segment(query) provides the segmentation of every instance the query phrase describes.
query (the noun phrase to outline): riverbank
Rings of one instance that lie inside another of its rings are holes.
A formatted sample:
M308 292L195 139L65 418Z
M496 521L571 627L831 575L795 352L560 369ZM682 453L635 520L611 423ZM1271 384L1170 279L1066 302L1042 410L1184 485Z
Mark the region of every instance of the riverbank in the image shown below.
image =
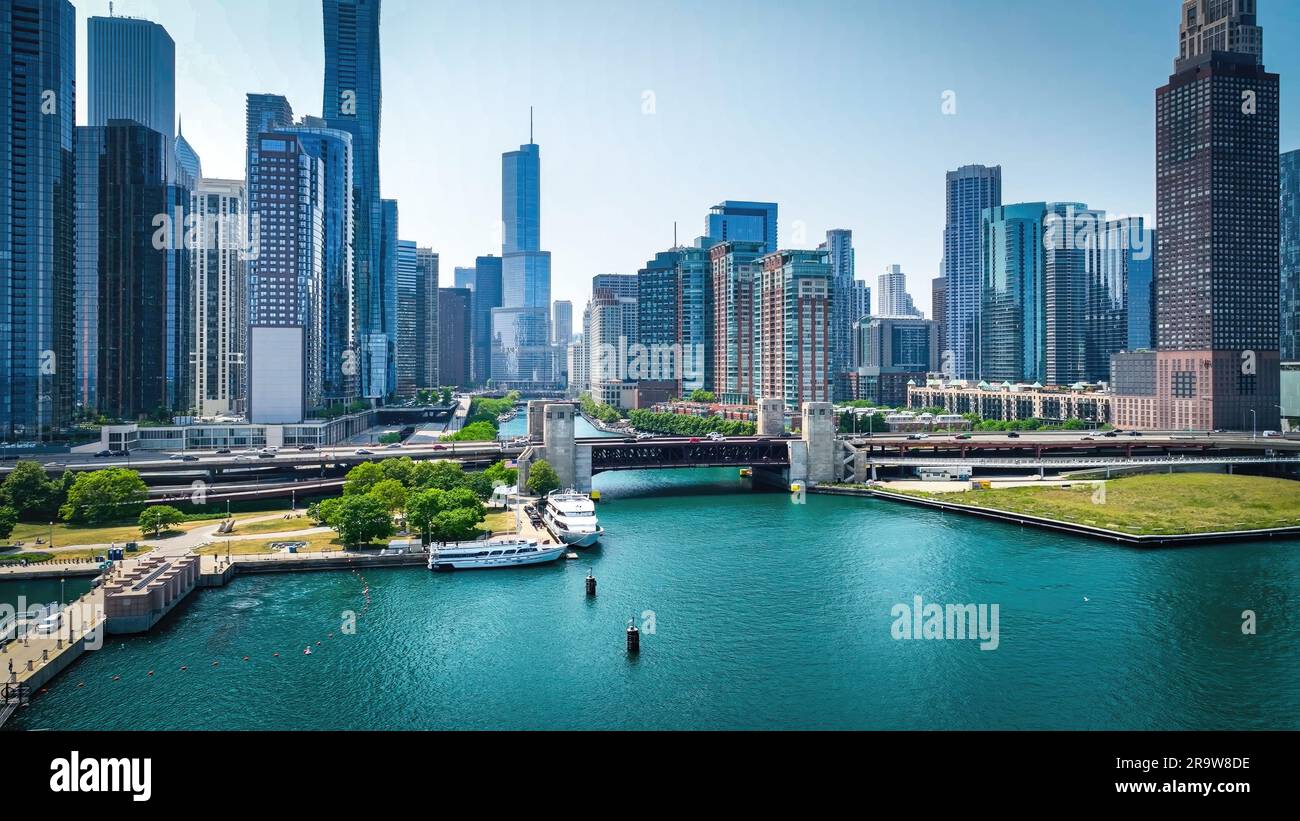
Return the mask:
M980 489L965 483L948 483L932 491L916 489L916 483L879 483L869 486L830 485L811 489L816 493L869 496L907 504L1067 532L1096 539L1145 546L1207 543L1211 542L1300 538L1300 483L1283 479L1215 474L1163 474L1121 478L1107 481L1059 482L1047 487L1023 483L996 489Z

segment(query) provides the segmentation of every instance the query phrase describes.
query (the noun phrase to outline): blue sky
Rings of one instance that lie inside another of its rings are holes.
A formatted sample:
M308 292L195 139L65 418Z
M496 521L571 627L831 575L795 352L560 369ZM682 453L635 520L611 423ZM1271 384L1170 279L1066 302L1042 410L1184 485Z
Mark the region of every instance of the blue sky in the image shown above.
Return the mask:
M401 236L440 251L443 283L478 254L499 253L500 154L528 140L528 106L536 106L536 139L542 148L542 241L553 254L553 298L575 300L579 316L594 273L631 273L672 242L674 220L684 241L701 233L707 207L727 198L779 201L783 247L813 247L830 227L854 230L858 276L872 283L887 264L902 264L919 307L929 308L931 279L940 267L944 171L968 163L1002 164L1005 201L1071 200L1119 213L1151 214L1154 209L1154 90L1168 78L1177 48L1178 0L805 0L712 0L705 2L609 0L383 0L384 111L381 162L383 196L400 200ZM177 45L177 110L209 176L243 177L244 94L251 91L284 93L299 113L320 114L323 56L319 0L116 0L115 13L151 19L166 26ZM1300 148L1300 113L1290 78L1300 74L1300 2L1260 0L1267 67L1282 75L1282 150ZM79 14L79 88L85 89L85 17L108 13L108 0L73 0ZM955 92L956 115L941 110L945 91Z

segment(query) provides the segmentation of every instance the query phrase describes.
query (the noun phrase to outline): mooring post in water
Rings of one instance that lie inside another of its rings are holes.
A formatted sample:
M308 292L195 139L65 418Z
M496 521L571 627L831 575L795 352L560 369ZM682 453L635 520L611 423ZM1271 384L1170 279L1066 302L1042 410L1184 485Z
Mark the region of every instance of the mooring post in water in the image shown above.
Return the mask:
M640 646L640 633L634 622L634 620L630 619L626 630L627 652L634 655L639 654Z
M590 571L585 581L586 596L593 597L596 595L597 585L597 581Z

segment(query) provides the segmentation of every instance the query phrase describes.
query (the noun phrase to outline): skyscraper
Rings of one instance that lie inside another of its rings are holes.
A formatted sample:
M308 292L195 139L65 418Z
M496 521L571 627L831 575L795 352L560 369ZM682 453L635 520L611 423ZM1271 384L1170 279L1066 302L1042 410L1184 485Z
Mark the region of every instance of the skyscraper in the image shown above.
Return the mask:
M1048 385L1069 385L1086 380L1088 375L1089 331L1102 332L1111 337L1123 332L1122 300L1102 296L1099 292L1106 281L1102 278L1101 247L1105 237L1105 216L1103 212L1090 210L1082 204L1066 204L1044 216L1042 281L1043 351L1044 366L1041 378ZM1110 350L1104 358L1108 374ZM1099 340L1092 340L1091 348L1097 349ZM1115 315L1107 316L1106 310L1113 310Z
M472 267L456 267L454 270L453 283L455 288L473 290L475 286L476 274L476 269Z
M423 388L433 389L442 385L439 367L440 363L439 296L440 256L430 248L417 248L416 327L415 343L419 352L416 368L417 378ZM457 346L465 348L463 357L466 369L470 361L469 346L470 320L466 320L460 329L463 339Z
M1109 380L1111 358L1116 352L1151 349L1154 337L1153 288L1156 253L1156 231L1147 227L1141 216L1108 220L1100 234L1102 240L1099 270L1089 277L1085 326L1087 343L1085 380L1091 382Z
M195 340L194 352L196 395L194 405L204 417L242 412L242 394L247 319L245 226L247 205L245 183L241 180L199 179L191 197L196 242L190 252L193 267Z
M165 28L148 20L125 17L90 17L87 22L88 126L107 126L111 120L132 120L164 136L167 142L169 181L174 173L176 127L175 104L175 44Z
M562 349L567 347L573 337L573 305L571 301L565 300L558 300L553 303L553 344Z
M260 134L293 125L294 117L292 106L284 96L272 94L248 93L246 97L246 171L251 164L251 159Z
M983 212L982 269L983 283L979 330L980 354L978 370L984 380L994 382L1042 381L1045 377L1043 302L1043 223L1049 206L1044 201L992 207ZM957 321L950 303L949 312L952 321ZM949 297L957 293L950 286Z
M380 51L381 0L322 0L325 62L322 111L329 127L347 131L353 135L353 173L355 220L354 267L358 342L361 356L362 395L378 399L392 389L391 378L395 378L391 357L393 327L384 320L394 318L386 299L391 297L392 281L388 282L388 297L383 280L384 208L381 203L379 158L382 106L382 81ZM395 240L392 227L388 231L390 239ZM390 242L390 251L395 251L395 242Z
M794 250L765 255L757 261L761 271L758 287L759 367L757 398L780 398L788 409L797 410L807 402L832 402L832 326L834 285L832 267L825 252Z
M758 316L757 291L761 276L761 267L757 262L763 255L763 242L730 241L712 246L710 250L713 314L713 357L710 380L719 401L732 404L752 404L758 397Z
M75 172L74 135L76 62L75 9L67 0L8 0L0 5L0 110L5 116L0 119L0 318L0 439L33 441L66 424L73 412L75 361L73 351L75 268Z
M179 171L184 175L187 184L192 188L197 181L203 177L201 159L196 151L185 138L182 131L178 133L175 139L174 150Z
M1280 155L1280 250L1281 278L1281 359L1286 362L1300 362L1300 149Z
M907 292L906 276L899 265L890 265L879 278L878 304L877 315L888 317L906 317L921 316L921 312L915 307L913 297Z
M521 388L551 386L557 382L556 362L551 342L551 256L541 249L540 222L540 147L532 141L530 133L530 142L502 155L502 220L504 228L502 254L502 307L493 310L491 379L496 385Z
M368 365L368 380L363 380L369 387L367 398L382 399L396 392L397 367L396 360L397 330L397 289L399 238L399 210L396 200L381 200L381 215L379 237L379 267L376 275L371 278L370 300L371 318L368 334L363 335L365 354L364 358Z
M944 230L943 273L947 289L944 350L949 351L953 375L961 380L977 377L980 346L979 339L982 303L981 252L982 215L985 209L1002 205L1002 175L1000 166L967 165L946 173L946 225Z
M502 258L490 255L476 258L475 275L475 286L473 290L472 325L472 381L477 384L486 384L491 377L492 345L493 334L492 323L492 311L502 306L503 295Z
M706 219L705 234L715 243L735 241L760 242L763 254L775 252L778 247L778 204L765 202L726 201L712 207Z
M852 367L852 324L858 318L854 316L854 251L852 243L852 231L845 229L835 229L827 232L827 237L821 248L827 254L831 266L833 287L833 313L831 333L832 357L832 368L835 400L846 400L849 394L848 377Z
M945 277L940 276L932 279L931 307L932 317L938 327L938 338L942 346L946 338L944 329L947 319L947 282Z
M324 345L321 292L324 278L324 246L326 239L327 163L313 154L296 133L272 132L259 136L250 169L249 209L260 230L261 253L249 261L249 420L258 423L277 424L301 422L310 411L320 407L323 399ZM360 366L354 359L340 365L349 374Z
M105 126L78 127L76 137L78 173L76 222L78 231L76 340L79 398L85 409L124 421L171 412L187 412L195 406L196 390L190 378L194 312L190 253L185 241L185 229L192 204L189 193L168 182L168 169L174 146L172 138L130 120L112 120ZM156 215L166 216L161 226Z
M856 358L859 363L855 376L855 399L865 400L892 407L904 407L907 403L907 382L911 380L923 383L927 374L938 371L940 364L940 344L938 322L914 317L877 317L858 322L855 329Z
M1162 429L1277 428L1279 396L1279 77L1266 71L1262 62L1262 31L1255 20L1255 0L1184 0L1176 71L1156 94L1156 199L1159 248L1156 261L1157 387Z
M417 245L415 241L399 240L396 261L396 333L395 346L396 396L406 399L413 398L418 390L432 386L421 384L421 357L417 339L419 322L419 286Z
M438 291L437 301L438 307L437 331L438 335L437 354L440 383L446 386L468 386L471 381L470 367L471 351L470 341L471 333L473 294L468 288L443 288Z

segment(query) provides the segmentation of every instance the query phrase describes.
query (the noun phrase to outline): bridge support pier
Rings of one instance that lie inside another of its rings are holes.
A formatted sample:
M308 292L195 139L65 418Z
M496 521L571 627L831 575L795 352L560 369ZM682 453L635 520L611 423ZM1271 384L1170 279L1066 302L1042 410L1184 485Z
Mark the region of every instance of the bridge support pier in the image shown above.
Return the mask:
M802 443L806 449L807 481L813 484L831 483L835 481L836 434L834 413L832 404L827 402L811 402L803 404L802 415ZM793 449L791 455L792 474L795 461Z
M536 443L544 440L545 433L544 426L545 409L548 404L547 400L529 400L526 407L527 421L527 433L530 440Z

